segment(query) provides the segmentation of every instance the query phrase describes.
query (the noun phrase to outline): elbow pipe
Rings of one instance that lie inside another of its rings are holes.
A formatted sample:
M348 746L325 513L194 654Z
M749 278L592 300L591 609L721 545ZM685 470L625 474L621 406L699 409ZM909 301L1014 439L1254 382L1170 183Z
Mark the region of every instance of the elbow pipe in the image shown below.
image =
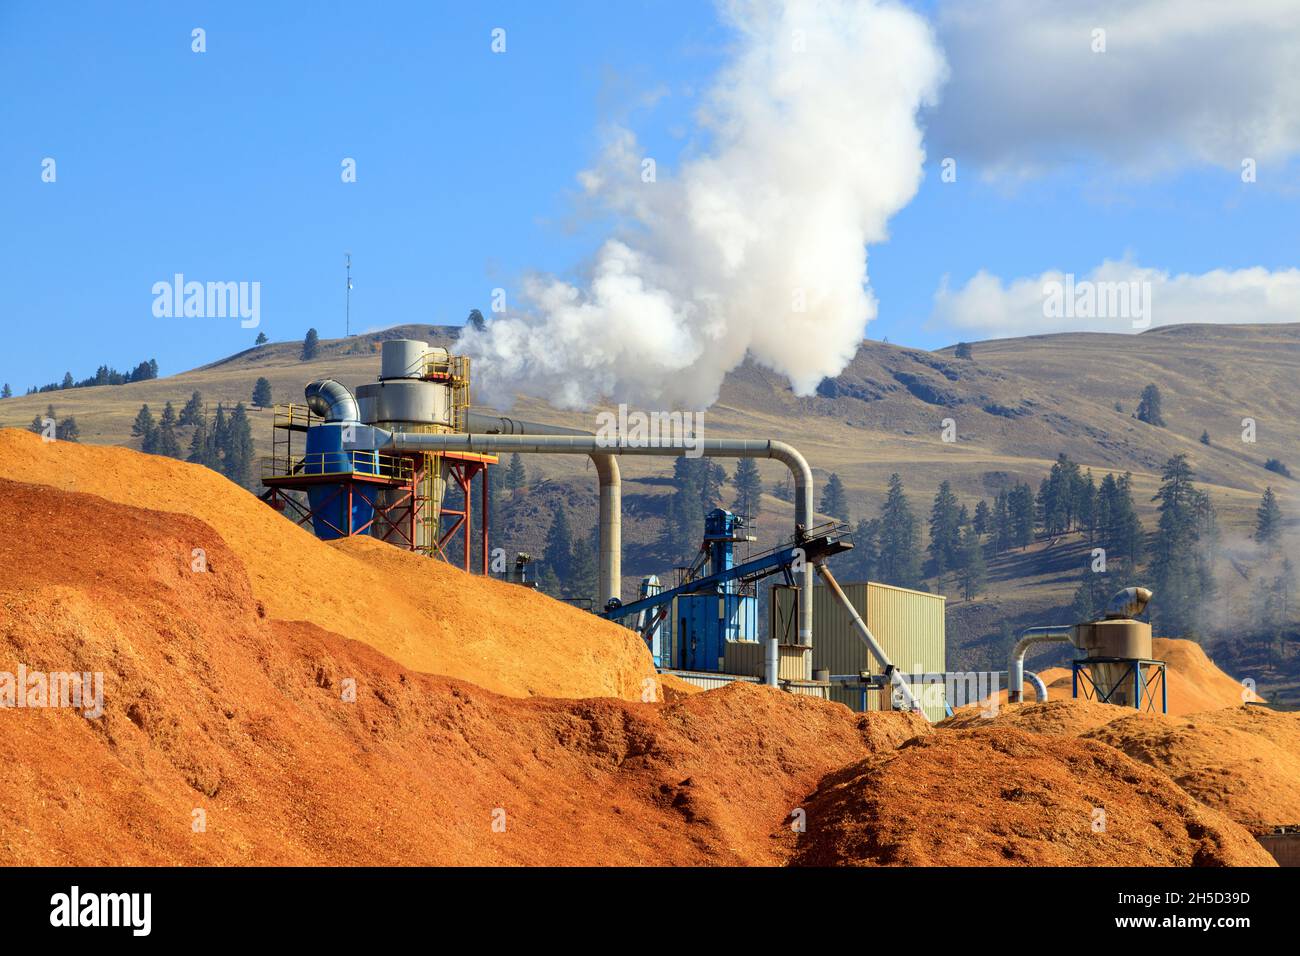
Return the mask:
M330 422L359 422L359 412L356 400L347 388L337 381L328 379L313 382L306 386L305 391L306 402L311 412Z
M1034 687L1036 696L1038 702L1046 702L1048 698L1048 692L1045 684L1039 676L1035 672L1024 671L1024 679L1030 683Z
M1029 648L1040 643L1057 642L1073 642L1073 628L1068 626L1046 626L1025 628L1011 652L1008 663L1008 703L1020 702L1023 698L1023 684L1025 679L1024 658ZM1045 701L1047 697L1046 687L1040 679L1036 679L1035 690L1040 702Z
M597 472L599 487L599 555L598 590L599 604L603 607L611 601L621 601L621 473L616 458L606 453L591 453L589 456ZM473 412L469 412L466 419L468 431L473 434L519 436L560 436L593 437L592 433L576 429Z
M613 601L621 601L621 473L617 460L609 454L592 454L590 458L597 472L599 485L599 524L598 537L600 550L598 579L599 601L602 607Z
M634 446L608 443L589 434L505 434L506 424L497 426L504 431L493 434L437 434L391 433L379 443L384 451L423 451L456 450L464 451L581 454L591 457L632 455L679 457L689 450L678 445ZM707 457L768 458L780 461L790 469L795 485L795 543L812 524L813 478L809 464L795 448L780 441L741 439L700 439L692 449ZM811 647L813 622L812 601L814 569L811 562L805 562L800 587L807 599L799 602L798 642ZM776 676L769 664L766 679L769 684L775 683ZM512 422L508 419L495 419L499 422Z

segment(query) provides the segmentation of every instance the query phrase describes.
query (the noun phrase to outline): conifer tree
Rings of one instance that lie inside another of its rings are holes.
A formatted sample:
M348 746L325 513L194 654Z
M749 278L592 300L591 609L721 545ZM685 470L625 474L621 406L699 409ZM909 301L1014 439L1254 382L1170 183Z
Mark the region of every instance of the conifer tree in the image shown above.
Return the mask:
M878 539L878 567L881 582L902 587L919 588L922 582L920 563L918 524L906 496L901 477L896 473L891 475L886 499L881 509Z
M732 509L738 513L752 517L757 517L761 511L762 484L757 465L753 459L743 458L738 461L733 479L736 494Z
M849 521L849 513L846 495L842 482L836 473L831 473L828 478L820 501L819 510L823 513L843 522Z

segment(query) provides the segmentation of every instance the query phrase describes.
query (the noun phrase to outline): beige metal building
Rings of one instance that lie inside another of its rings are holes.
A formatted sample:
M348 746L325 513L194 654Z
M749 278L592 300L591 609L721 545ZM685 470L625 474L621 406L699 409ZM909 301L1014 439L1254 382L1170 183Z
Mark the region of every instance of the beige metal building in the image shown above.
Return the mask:
M870 582L840 585L897 670L913 675L932 674L941 679L946 670L944 596ZM814 587L812 672L827 671L833 676L881 673L881 668L871 655L843 607L838 603L825 585ZM769 634L777 637L782 645L796 644L798 590L778 584L771 589ZM866 691L837 681L830 690L831 698L856 710L882 708L881 691ZM942 693L936 688L927 692L919 682L911 683L912 692L922 703L930 720L941 720L945 715Z

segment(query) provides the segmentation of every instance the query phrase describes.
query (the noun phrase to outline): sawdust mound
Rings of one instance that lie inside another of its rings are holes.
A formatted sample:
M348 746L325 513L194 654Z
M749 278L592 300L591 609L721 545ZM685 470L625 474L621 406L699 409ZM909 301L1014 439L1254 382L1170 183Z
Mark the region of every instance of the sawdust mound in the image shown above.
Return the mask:
M1179 718L1161 719L1145 715L1131 715L1088 733L1087 738L1107 743L1136 759L1161 770L1201 802L1220 811L1253 832L1271 832L1274 826L1300 824L1300 714L1275 712L1258 706L1216 710Z
M1033 734L1008 726L938 733L909 742L893 753L864 760L829 776L806 803L807 831L797 844L792 862L807 865L992 865L1097 866L1275 865L1273 860L1243 828L1215 810L1202 806L1164 776L1104 744L1058 736ZM1094 831L1095 808L1105 811L1104 828Z
M93 721L68 708L0 709L0 846L14 864L671 864L783 862L785 846L771 835L827 773L930 730L916 714L855 714L841 706L742 683L664 703L505 697L447 677L415 673L365 645L307 623L275 620L253 594L239 554L197 518L112 504L93 496L4 482L0 492L0 671L102 671L105 713ZM208 550L208 572L192 573L187 559L194 544Z
M124 448L41 441L40 437L17 429L0 429L0 479L90 493L118 503L189 515L200 519L173 553L156 558L161 569L189 568L192 548L206 548L215 537L223 538L247 571L252 597L271 618L306 621L365 643L409 669L461 678L503 694L565 697L614 696L639 701L643 681L655 672L646 646L631 631L517 586L465 574L447 564L402 551L367 537L330 544L297 527L249 493L207 468ZM95 528L94 514L68 532L78 541ZM10 526L12 509L6 507L0 521Z
M944 729L959 730L988 726L1011 727L1035 733L1075 737L1134 713L1130 709L1083 699L1075 699L1066 697L1041 703L1033 702L1011 704L1001 703L994 712L975 705L964 707L936 726Z
M1257 696L1252 696L1241 683L1218 668L1207 656L1203 648L1194 641L1170 638L1154 638L1153 643L1154 658L1166 661L1169 681L1168 711L1170 715L1181 716L1214 709L1240 707L1247 699L1262 700Z

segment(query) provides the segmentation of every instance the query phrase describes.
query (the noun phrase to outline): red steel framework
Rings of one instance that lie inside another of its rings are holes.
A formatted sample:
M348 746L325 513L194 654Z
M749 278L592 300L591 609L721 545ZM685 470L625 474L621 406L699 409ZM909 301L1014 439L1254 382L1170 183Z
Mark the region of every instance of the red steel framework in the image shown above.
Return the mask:
M449 548L456 534L463 529L463 568L467 571L471 570L472 548L472 517L473 487L475 476L480 478L480 504L479 529L481 540L481 574L487 575L489 568L489 484L488 467L496 460L494 456L462 455L443 453L452 479L461 490L463 498L463 510L455 510L442 506L439 519L452 518L451 526L441 529L433 549L448 563L454 563L449 555Z

